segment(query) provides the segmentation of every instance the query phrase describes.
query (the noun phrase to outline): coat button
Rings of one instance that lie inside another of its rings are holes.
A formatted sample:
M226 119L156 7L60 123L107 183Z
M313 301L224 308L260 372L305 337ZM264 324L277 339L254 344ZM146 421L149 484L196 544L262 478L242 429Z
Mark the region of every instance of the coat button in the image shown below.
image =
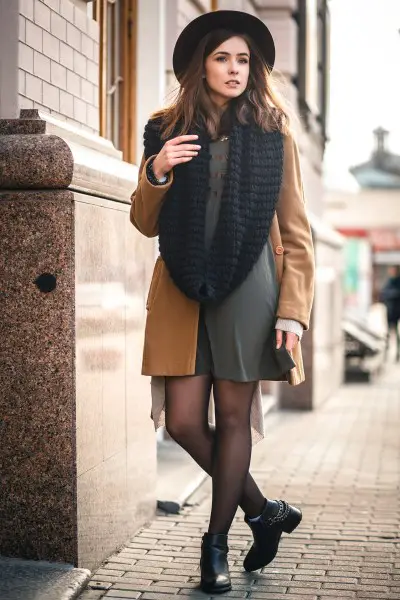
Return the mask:
M284 253L284 249L283 246L279 245L277 247L276 245L275 253L278 255L282 255Z

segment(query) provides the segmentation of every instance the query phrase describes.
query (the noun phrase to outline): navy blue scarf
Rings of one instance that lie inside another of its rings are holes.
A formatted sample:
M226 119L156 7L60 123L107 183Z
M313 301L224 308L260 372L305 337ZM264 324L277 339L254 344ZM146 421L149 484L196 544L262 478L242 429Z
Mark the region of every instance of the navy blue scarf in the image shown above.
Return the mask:
M196 130L189 132L199 134L200 154L189 162L174 167L174 180L163 203L159 219L159 246L161 255L175 284L188 297L201 303L214 303L222 301L243 282L257 261L267 241L282 183L283 167L283 134L277 131L265 132L255 125L243 125L234 122L230 132L228 166L224 184L220 214L215 233L209 252L204 249L206 202L209 191L209 137L204 131ZM160 121L152 120L145 125L144 146L146 158L159 152L166 140L160 139Z

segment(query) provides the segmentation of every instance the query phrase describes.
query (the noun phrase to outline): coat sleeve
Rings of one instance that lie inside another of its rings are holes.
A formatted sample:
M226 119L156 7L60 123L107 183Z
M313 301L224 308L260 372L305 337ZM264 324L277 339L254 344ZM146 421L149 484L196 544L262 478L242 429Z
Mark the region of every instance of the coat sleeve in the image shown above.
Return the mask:
M296 143L291 136L286 136L284 144L284 157L283 180L277 207L277 215L284 251L284 265L277 314L278 318L295 320L301 323L306 330L309 326L314 292L314 254L311 230L306 213L298 150Z
M138 185L131 197L130 222L146 237L156 237L158 234L158 221L159 215L164 198L173 181L173 172L171 171L168 176L168 180L165 184L155 186L150 183L146 175L146 169L148 162L154 158L154 156L149 157L146 161L143 155L140 166L138 177Z

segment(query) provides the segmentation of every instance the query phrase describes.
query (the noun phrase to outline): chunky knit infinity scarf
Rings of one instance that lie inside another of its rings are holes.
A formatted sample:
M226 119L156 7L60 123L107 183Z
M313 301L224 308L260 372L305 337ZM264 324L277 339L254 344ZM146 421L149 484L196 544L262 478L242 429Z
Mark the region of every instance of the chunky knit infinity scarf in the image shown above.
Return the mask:
M212 244L208 254L205 248L205 226L206 202L209 191L209 137L203 130L192 131L199 135L200 152L192 161L174 167L174 180L163 203L159 218L159 246L161 255L175 284L188 297L201 303L214 303L222 301L243 282L257 261L267 241L282 182L283 166L283 135L279 132L265 132L255 125L242 125L235 122L230 133L228 165L224 183L220 214ZM160 136L160 121L152 120L145 126L144 145L146 158L158 153L165 142Z

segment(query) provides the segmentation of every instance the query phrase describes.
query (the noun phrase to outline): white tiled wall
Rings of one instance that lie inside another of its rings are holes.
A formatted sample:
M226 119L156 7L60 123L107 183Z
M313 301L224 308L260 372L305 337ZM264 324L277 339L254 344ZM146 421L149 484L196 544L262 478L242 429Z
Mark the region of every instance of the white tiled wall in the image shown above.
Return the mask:
M187 26L189 22L201 15L203 12L207 12L211 10L211 0L203 0L195 2L192 0L169 0L169 11L167 15L166 32L167 39L166 42L166 87L167 91L166 98L166 104L172 101L175 92L177 88L177 82L172 69L172 56L173 50L176 40L183 29Z
M192 20L202 14L197 5L190 0L178 0L178 16L177 14L178 22L178 28L179 32Z
M99 32L97 23L87 15L80 5L75 6L70 0L20 0L19 49L19 96L20 108L39 108L90 131L99 132Z

